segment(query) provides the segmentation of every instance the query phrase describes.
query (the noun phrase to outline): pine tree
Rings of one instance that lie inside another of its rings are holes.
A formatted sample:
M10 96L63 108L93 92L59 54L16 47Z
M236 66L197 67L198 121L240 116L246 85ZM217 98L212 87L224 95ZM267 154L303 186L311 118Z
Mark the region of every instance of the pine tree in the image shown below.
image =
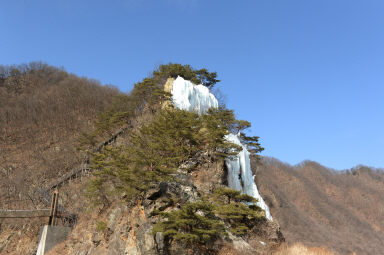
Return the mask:
M160 212L161 216L167 220L156 223L153 229L153 233L162 232L169 244L170 244L174 241L179 242L189 247L202 249L204 245L211 241L213 241L221 236L225 236L226 232L223 223L214 215L213 207L209 202L202 201L184 204L180 210L175 210L168 212Z
M169 78L167 77L177 78L177 76L180 76L187 80L189 80L195 84L201 84L210 88L211 88L217 83L221 81L217 79L217 72L210 72L204 68L198 70L194 69L189 65L183 65L174 63L170 63L166 65L160 65L158 69L153 72L153 77L162 77Z
M159 111L151 122L134 131L129 134L129 145L114 147L106 147L104 151L99 153L95 153L92 162L92 168L100 170L95 173L95 178L90 184L90 194L95 193L94 198L105 198L112 194L112 190L121 194L125 194L126 199L131 199L142 192L146 192L152 182L168 181L172 179L172 175L179 166L188 159L193 158L201 151L208 151L212 157L222 158L230 155L237 149L237 145L227 142L224 138L228 132L225 128L225 124L218 118L219 114L209 114L201 116L195 113L175 109ZM97 194L98 191L104 195ZM109 187L107 190L105 186Z
M259 153L264 150L264 149L259 142L259 137L257 136L248 136L243 133L240 133L240 139L244 145L245 144L247 147L247 149L251 154L252 155L256 156Z
M264 216L262 210L254 204L258 201L251 196L245 194L241 194L241 192L233 189L227 188L219 188L214 191L214 195L213 202L214 200L215 213L226 222L229 226L231 232L237 235L244 235L251 229L255 222L259 220Z

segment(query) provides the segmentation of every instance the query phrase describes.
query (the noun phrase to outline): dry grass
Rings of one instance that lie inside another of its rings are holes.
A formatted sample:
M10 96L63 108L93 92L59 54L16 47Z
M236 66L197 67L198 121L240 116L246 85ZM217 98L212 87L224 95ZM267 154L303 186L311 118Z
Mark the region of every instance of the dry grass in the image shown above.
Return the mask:
M286 245L281 247L279 250L274 253L274 255L335 255L337 254L324 247L310 247L312 248L307 247L300 243L297 243L290 246Z

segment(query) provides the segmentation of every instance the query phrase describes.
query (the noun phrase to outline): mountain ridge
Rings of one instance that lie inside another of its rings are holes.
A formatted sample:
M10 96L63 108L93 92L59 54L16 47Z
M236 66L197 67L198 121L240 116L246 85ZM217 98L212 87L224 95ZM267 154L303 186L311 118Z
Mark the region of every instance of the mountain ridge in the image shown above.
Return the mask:
M384 220L381 209L384 204L384 175L382 169L373 169L362 166L341 172L327 168L313 161L305 161L300 164L292 166L273 158L264 158L261 165L257 169L257 183L268 204L270 205L272 213L279 223L288 243L301 242L310 246L327 246L342 254L349 254L353 252L360 254L374 254L383 249L383 238Z
M137 93L126 95L110 87L103 87L97 82L70 74L62 70L40 63L23 66L3 68L0 77L0 117L7 120L1 127L2 133L0 138L6 145L1 163L2 185L0 189L2 193L14 198L30 196L36 186L47 184L67 174L73 166L86 159L90 149L114 133L119 125L134 117L130 132L153 120L153 114L156 109L155 105L142 104L134 97L143 95L147 102L167 98L157 89L165 84L167 77L156 77L155 82L145 79L137 85ZM379 215L384 193L382 170L361 166L338 173L313 161L305 161L294 166L290 166L274 159L264 157L261 162L254 158L252 162L257 184L262 195L271 209L273 218L281 225L289 245L300 241L309 246L329 246L333 251L345 254L356 252L360 254L373 254L382 248L381 244L384 219ZM197 190L212 190L225 183L225 166L210 164L213 156L205 153L199 155L201 164L196 171L177 173L188 184L186 189L176 184L170 184L172 192L162 194L162 187L151 187L149 193L154 193L135 203L129 203L128 207L121 207L117 202L97 210L88 218L84 208L92 206L80 190L86 188L82 180L75 180L61 187L61 203L75 212L79 212L81 222L78 228L84 228L85 232L76 229L64 247L76 246L79 250L95 252L107 248L113 243L116 250L128 248L118 238L133 238L138 232L143 236L148 236L152 222L150 215L154 205L164 208L172 208L172 202L166 200L178 194L189 197L194 197ZM14 252L33 255L36 246L38 229L35 224L42 224L41 219L29 222L1 221L0 253ZM255 234L244 240L235 239L225 244L231 253L222 254L237 254L229 243L236 241L245 247L250 244L266 254L278 246L283 238L279 234L279 227L266 224L261 221L253 229ZM144 211L146 226L135 231L135 226L140 223L134 220L135 215L130 216L129 225L121 212L129 213L131 208L141 218ZM129 144L129 135L124 134L116 139L116 146ZM131 112L120 112L127 105L143 112L140 116ZM81 141L90 144L83 152L75 151ZM22 236L21 230L29 233L28 240ZM357 233L340 237L350 230ZM329 232L335 236L334 241L327 237ZM109 219L108 213L115 215L114 221ZM200 69L199 76L208 72L204 69ZM349 183L339 179L344 174ZM118 231L127 231L122 237L118 235ZM364 233L366 240L359 236L359 231ZM5 203L6 199L2 195L0 202ZM187 74L193 77L194 69ZM101 234L94 230L98 228L102 229ZM122 194L119 198L123 199L128 194ZM33 200L34 206L39 206L37 201ZM218 81L214 72L213 81ZM344 222L344 216L351 217ZM177 75L173 71L166 74ZM22 107L12 108L14 104ZM18 231L18 235L6 233L11 233ZM120 228L114 228L118 222ZM22 139L29 136L30 140ZM373 240L372 245L366 244ZM184 67L175 65L179 69ZM342 203L343 198L348 199ZM27 104L22 101L27 99Z

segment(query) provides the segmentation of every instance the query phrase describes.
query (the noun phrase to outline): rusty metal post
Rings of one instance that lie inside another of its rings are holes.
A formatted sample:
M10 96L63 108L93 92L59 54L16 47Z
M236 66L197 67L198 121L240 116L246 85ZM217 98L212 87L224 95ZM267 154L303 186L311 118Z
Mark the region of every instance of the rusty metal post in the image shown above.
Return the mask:
M52 225L53 216L54 208L54 203L56 196L55 192L53 193L52 194L50 209L50 215L48 225Z
M53 208L52 224L54 226L56 223L57 208L58 202L58 196L59 194L57 189L54 191L55 197Z

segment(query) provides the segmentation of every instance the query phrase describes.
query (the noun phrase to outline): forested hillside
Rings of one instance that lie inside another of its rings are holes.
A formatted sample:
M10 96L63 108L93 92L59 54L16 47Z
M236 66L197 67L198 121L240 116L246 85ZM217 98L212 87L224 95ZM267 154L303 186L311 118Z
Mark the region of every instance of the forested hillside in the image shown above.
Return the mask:
M5 203L9 200L33 198L32 194L35 188L41 186L65 173L84 160L84 155L76 151L77 140L82 133L93 129L93 120L111 104L112 99L120 93L116 88L103 86L99 82L89 79L76 76L58 68L37 62L18 66L0 66L0 186L0 203Z
M270 207L273 216L279 223L288 243L301 242L309 246L324 246L329 247L341 254L350 254L354 252L358 254L380 254L384 249L384 174L383 170L361 166L345 171L340 172L332 170L312 161L306 161L296 166L291 166L273 158L264 158L257 171L257 184Z

